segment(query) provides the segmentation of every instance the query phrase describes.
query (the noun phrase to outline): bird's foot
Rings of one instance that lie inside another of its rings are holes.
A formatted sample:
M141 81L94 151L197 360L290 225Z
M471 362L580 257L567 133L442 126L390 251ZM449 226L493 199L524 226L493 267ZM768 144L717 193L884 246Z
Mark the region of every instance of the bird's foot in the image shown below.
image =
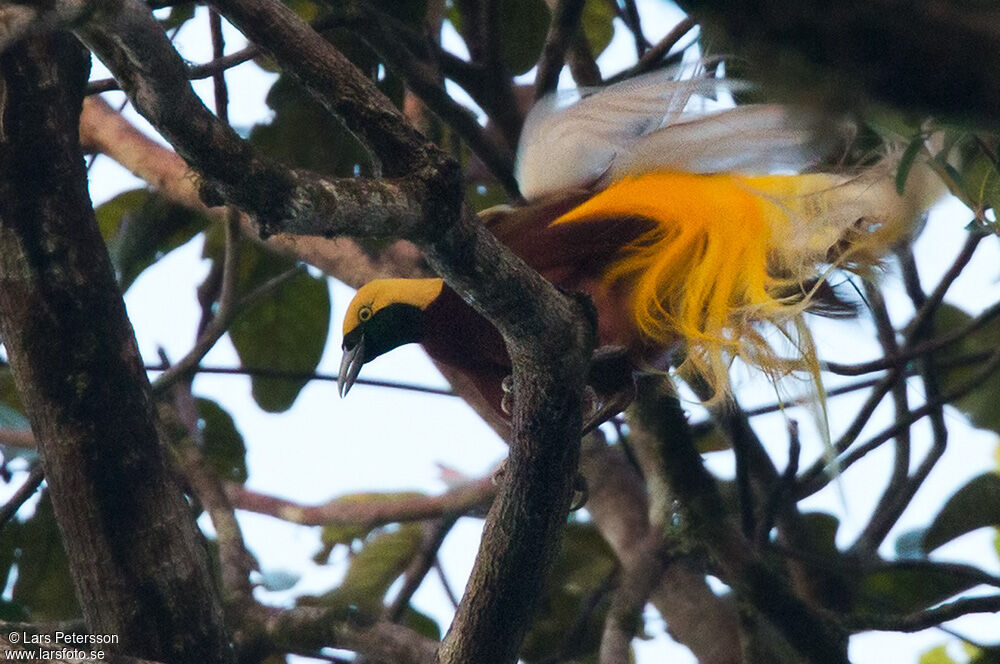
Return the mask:
M510 416L512 415L514 402L513 401L514 396L513 391L513 375L507 375L502 379L501 386L502 395L500 405L501 410L505 415Z

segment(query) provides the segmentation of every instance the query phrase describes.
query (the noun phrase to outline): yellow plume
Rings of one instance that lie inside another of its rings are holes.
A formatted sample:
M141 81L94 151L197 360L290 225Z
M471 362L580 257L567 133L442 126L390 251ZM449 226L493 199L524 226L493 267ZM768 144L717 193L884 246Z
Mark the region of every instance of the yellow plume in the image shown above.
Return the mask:
M801 285L822 277L834 266L866 272L909 230L928 200L921 183L915 183L902 198L895 192L891 169L882 164L858 176L827 174L746 176L731 174L702 175L679 172L653 172L621 179L552 223L558 225L612 217L642 217L657 222L651 230L621 249L602 276L605 286L630 293L631 314L639 331L651 345L668 346L682 340L686 345L686 363L706 376L719 393L727 390L729 363L736 356L776 377L789 371L769 344L760 323L770 323L795 343L804 362L799 368L813 372L818 360L806 327L798 320L812 296Z

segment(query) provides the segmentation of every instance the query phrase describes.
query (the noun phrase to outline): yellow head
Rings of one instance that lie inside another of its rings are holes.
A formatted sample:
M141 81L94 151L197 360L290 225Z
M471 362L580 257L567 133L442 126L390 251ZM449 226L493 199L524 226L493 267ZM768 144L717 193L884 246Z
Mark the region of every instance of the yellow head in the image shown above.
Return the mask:
M338 388L341 396L346 395L355 381L363 365L378 356L406 343L419 342L421 338L423 313L427 308L442 292L444 282L438 278L424 279L382 279L371 281L358 290L348 308L343 325L343 356L338 381Z

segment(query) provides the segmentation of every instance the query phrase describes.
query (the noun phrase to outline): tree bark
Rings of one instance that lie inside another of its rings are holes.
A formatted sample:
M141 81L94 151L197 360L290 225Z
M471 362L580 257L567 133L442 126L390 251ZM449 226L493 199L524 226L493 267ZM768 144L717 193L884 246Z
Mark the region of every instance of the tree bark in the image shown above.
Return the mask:
M54 509L61 528L76 589L90 632L118 636L122 652L146 659L195 664L231 661L231 653L205 550L187 504L170 471L166 451L157 437L150 387L90 202L77 129L90 57L69 34L56 34L21 41L0 56L0 332L40 451Z

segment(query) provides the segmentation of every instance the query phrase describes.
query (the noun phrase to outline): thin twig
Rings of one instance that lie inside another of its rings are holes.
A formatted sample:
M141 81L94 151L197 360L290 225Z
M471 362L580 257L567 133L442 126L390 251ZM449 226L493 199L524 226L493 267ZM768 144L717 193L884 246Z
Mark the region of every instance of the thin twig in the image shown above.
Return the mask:
M604 624L599 653L599 664L628 664L631 660L631 643L641 626L642 612L651 594L658 584L671 560L662 532L651 531L640 545L642 549L637 562L623 577L621 583L614 593Z
M680 41L690 31L697 26L697 22L690 17L685 17L661 39L658 43L643 54L636 64L607 79L608 84L624 80L655 69L661 64L664 58Z
M770 532L773 527L778 510L785 502L792 493L798 469L801 451L798 422L794 420L789 420L787 425L789 442L788 462L778 482L773 486L768 494L761 511L761 516L757 525L756 542L757 546L762 549L770 539Z
M473 152L486 166L512 196L520 197L513 169L513 142L504 147L491 139L469 109L457 103L445 90L440 74L432 62L421 58L406 46L406 41L398 38L397 22L366 4L359 7L360 15L354 26L361 27L359 34L386 62L421 100L465 141ZM434 50L431 45L424 50Z
M933 292L926 296L922 305L904 330L904 334L908 340L917 339L922 331L923 326L929 322L953 283L960 275L973 256L981 241L987 237L986 233L974 230L969 233L957 257L941 279Z
M177 363L167 368L153 384L154 393L160 393L176 381L190 374L201 360L228 329L233 320L241 313L250 308L265 296L302 272L302 268L294 267L272 278L242 298L235 304L226 305L225 285L218 309L215 316L189 353Z
M851 549L860 555L871 555L876 551L898 516L892 516L897 510L901 490L909 478L911 436L909 427L903 429L895 436L894 461L891 476L865 529ZM896 356L899 352L895 329L892 325L885 303L880 291L870 284L866 283L866 298L869 304L876 327L878 337L885 356ZM900 375L892 388L892 394L896 421L902 420L910 410L907 390L906 373ZM915 308L919 309L923 302L914 301Z
M255 45L251 45L241 50L215 59L199 65L189 66L188 71L188 80L199 80L212 77L217 73L228 70L251 60L261 54L261 49ZM95 80L88 83L87 90L88 95L120 90L122 86L113 78Z
M24 482L4 505L0 507L0 529L15 516L17 512L24 504L37 490L44 479L44 470L41 464L37 462L31 466L28 476Z
M882 361L887 372L875 385L871 393L846 430L834 444L835 453L842 454L853 444L884 397L892 388L906 369L904 358L920 356L931 351L922 349L920 353L914 353L914 347L918 345L926 326L952 284L971 259L979 243L986 236L981 233L971 232L958 255L935 289L926 299L904 331L904 343L894 362ZM826 472L826 460L820 459L805 473L800 481L799 496L805 491L812 494L822 486L816 480ZM968 334L1000 311L999 302L954 334L957 338ZM871 445L877 440L876 446L886 441L877 437L865 445L862 455L853 454L848 458L855 460L872 449ZM933 410L919 409L922 417ZM892 427L892 436L897 435L901 429ZM945 403L957 397L940 402ZM828 363L824 368L831 368Z
M545 42L538 62L535 83L535 98L539 99L555 90L565 59L566 50L571 36L578 30L584 4L584 0L559 0L553 12Z
M995 613L1000 611L1000 594L980 597L969 597L957 599L934 608L906 615L874 614L848 616L841 619L842 623L853 631L862 631L873 630L903 632L914 632L937 626L944 622L975 613Z
M192 373L247 376L285 379L293 381L308 380L314 380L330 382L336 382L340 378L335 374L329 374L317 372L306 372L267 368L241 367L222 367L201 365L193 369ZM452 390L394 381L358 378L355 384L377 387L382 387L443 396L457 396ZM167 365L146 365L146 371L166 372L171 368Z
M636 5L635 0L625 0L622 10L619 14L626 26L632 34L634 39L636 51L636 57L641 60L647 51L649 44L643 33L640 16ZM617 3L613 2L613 4L617 7Z
M936 401L929 401L922 406L907 413L907 415L854 449L839 462L839 468L845 469L896 435L900 430L909 426L944 405L962 397L973 390L1000 367L1000 351L996 351L986 363L967 379L941 395ZM825 472L821 466L818 473L813 467L801 477L796 497L800 499L813 494L825 485L826 481L816 482L817 478Z
M412 597L436 562L438 551L457 519L454 515L448 515L426 524L424 540L403 575L404 580L403 585L393 600L384 610L383 618L392 622L399 622Z
M453 609L457 609L459 604L459 600L446 576L445 572L439 558L435 557L433 564L433 567L438 577L442 587L451 604Z
M216 114L222 122L229 124L228 108L229 102L229 94L225 79L225 69L221 69L212 73ZM216 9L210 7L209 14L209 22L213 53L213 60L219 60L224 56L225 44L222 29L221 17Z

